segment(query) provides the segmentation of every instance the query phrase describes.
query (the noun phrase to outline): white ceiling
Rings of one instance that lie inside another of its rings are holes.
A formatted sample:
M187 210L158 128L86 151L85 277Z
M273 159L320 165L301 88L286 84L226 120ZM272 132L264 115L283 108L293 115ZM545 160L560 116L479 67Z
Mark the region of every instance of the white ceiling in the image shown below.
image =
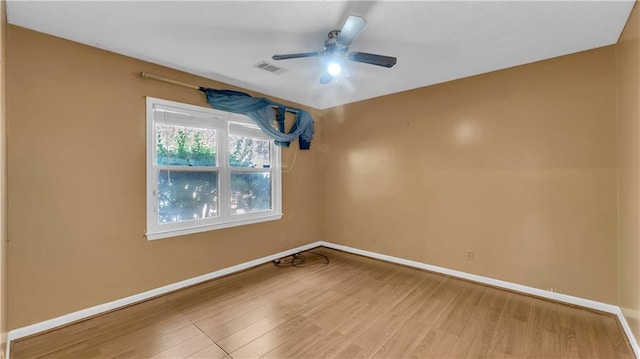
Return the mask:
M633 0L617 1L474 1L464 2L442 1L379 1L375 2L315 1L204 1L196 2L174 1L106 1L49 1L41 2L8 0L7 15L9 23L163 65L320 109L326 108L581 51L612 44L617 41L633 6ZM319 58L311 58L271 61L272 54L321 50L329 30L340 29L349 15L360 15L368 21L368 26L351 46L350 50L397 56L397 65L391 69L347 61L343 75L329 84L321 85L318 81L323 69ZM263 59L286 70L282 73L274 74L252 67Z

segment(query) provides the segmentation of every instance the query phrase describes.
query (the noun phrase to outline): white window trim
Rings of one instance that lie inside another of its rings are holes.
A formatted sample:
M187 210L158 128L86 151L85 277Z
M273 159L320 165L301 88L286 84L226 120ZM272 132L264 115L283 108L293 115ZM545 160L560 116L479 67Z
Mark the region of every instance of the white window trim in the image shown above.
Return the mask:
M229 181L231 172L263 172L264 168L238 168L228 166L227 153L227 143L229 122L245 123L253 127L253 121L244 115L230 113L209 108L160 99L146 96L146 203L146 219L147 223L145 236L149 240L153 240L257 223L282 219L282 199L281 151L279 147L275 145L273 140L259 130L233 131L233 133L268 140L271 144L271 167L269 168L272 178L271 182L272 210L238 214L232 214L226 189L230 186ZM218 217L199 220L162 224L157 224L157 170L155 164L155 131L153 111L156 106L166 109L174 108L181 113L186 113L205 120L210 118L211 122L202 123L194 121L193 125L215 129L217 133L216 170L218 172L219 200L218 204L220 212Z

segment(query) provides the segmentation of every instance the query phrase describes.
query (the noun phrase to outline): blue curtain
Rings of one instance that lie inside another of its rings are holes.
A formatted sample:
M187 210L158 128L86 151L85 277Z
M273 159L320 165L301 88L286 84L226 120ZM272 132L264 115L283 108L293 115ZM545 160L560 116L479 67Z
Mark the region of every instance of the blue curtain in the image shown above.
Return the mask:
M298 139L300 149L309 149L314 132L314 123L312 117L308 112L298 109L287 107L264 98L253 97L245 93L228 90L219 90L208 88L200 87L200 90L205 93L208 102L213 108L229 112L244 114L251 118L261 129L264 132L276 140L276 144L288 147L291 141ZM284 133L285 111L295 112L296 117L296 121L288 133ZM274 118L274 108L276 109L275 114L275 118L278 123L278 130L272 126Z

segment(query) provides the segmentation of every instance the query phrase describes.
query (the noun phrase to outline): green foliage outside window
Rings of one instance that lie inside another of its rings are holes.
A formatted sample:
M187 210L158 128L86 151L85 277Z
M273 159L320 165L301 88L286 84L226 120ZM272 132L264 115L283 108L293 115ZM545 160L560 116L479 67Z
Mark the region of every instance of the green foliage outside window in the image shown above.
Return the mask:
M218 171L189 171L189 166L216 166L216 130L157 124L156 129L156 165L185 166L184 170L160 170L158 176L158 224L219 216L218 189ZM239 214L272 209L270 172L231 172L230 204L232 213ZM228 165L237 168L270 168L270 141L235 135L229 135L228 140Z
M219 212L218 205L218 177L217 172L197 172L169 170L161 170L158 174L158 223L166 223L213 217L217 216Z
M270 174L267 172L253 172L237 173L235 172L231 174L231 207L233 213L245 213L271 209L271 185Z
M156 161L158 165L200 166L215 166L216 162L216 131L214 130L162 125L156 125L157 138L156 149Z
M255 139L248 137L233 135L229 135L229 156L228 160L231 167L266 168L270 166L270 162L269 141L260 139Z

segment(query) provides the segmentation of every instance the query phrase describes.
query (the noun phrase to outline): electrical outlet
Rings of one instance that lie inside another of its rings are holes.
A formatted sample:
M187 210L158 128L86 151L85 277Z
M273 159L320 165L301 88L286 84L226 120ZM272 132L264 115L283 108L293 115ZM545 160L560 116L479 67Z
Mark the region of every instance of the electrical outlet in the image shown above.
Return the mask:
M467 260L470 261L474 261L475 257L474 251L470 250L468 250L467 253Z

